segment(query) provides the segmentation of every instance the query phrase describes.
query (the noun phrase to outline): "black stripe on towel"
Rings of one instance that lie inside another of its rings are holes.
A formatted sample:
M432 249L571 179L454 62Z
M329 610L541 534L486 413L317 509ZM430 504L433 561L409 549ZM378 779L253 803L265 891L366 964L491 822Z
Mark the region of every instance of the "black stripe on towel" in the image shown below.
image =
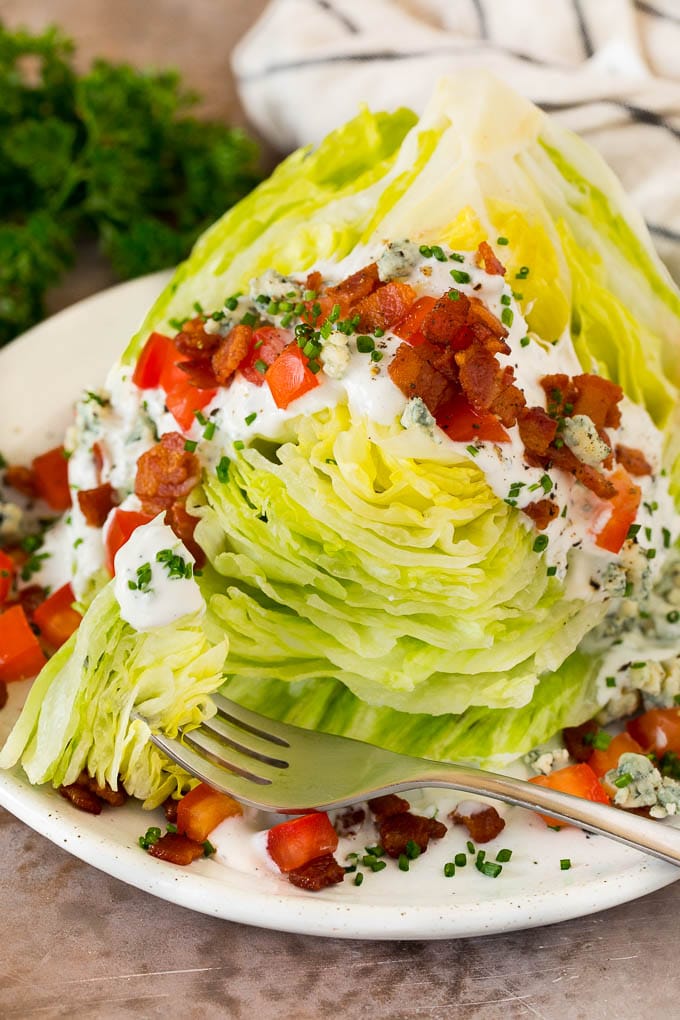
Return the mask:
M650 223L648 221L647 225L648 229L652 235L680 244L680 231L676 231L668 227Z
M486 16L486 12L483 5L483 0L472 0L473 7L474 7L478 22L478 27L479 37L484 40L489 40L489 30Z
M581 2L581 0L572 0L572 6L576 17L585 55L589 58L593 55L594 49L592 41Z
M659 9L648 3L643 0L634 0L634 6L640 11L651 16L668 21L675 24L680 25L680 15L673 14Z
M343 12L336 9L330 0L314 0L317 6L333 16L350 34L358 34L359 30L358 26L348 17Z

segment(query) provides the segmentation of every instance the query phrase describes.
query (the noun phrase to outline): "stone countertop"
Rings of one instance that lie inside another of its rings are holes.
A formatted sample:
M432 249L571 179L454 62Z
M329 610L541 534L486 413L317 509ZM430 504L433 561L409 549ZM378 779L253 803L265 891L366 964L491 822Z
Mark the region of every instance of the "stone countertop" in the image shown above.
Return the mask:
M374 1020L456 1020L513 1020L517 1017L578 1020L667 1016L680 1017L676 943L680 885L675 885L618 908L549 927L458 941L370 942L333 940L274 932L216 920L154 898L80 862L0 809L0 900L5 936L0 972L0 1015L5 1020L36 1017L128 1018L178 1016L203 1020L226 1017L236 1020L272 1015L283 1020L310 1020L337 1015ZM0 19L36 28L55 21L76 38L83 65L95 55L136 63L179 66L188 82L205 95L204 112L244 123L229 69L229 49L264 7L266 0L148 0L0 0ZM108 269L86 248L74 273L50 297L51 312L113 282Z

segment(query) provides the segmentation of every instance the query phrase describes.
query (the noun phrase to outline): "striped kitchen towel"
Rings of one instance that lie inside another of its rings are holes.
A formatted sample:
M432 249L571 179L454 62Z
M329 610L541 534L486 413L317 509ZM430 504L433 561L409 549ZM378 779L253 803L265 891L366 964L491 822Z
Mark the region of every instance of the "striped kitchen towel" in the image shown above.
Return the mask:
M680 282L680 0L435 0L274 0L234 51L233 63L244 107L261 134L281 151L321 139L329 130L355 115L362 102L377 110L407 105L421 112L438 76L471 65L484 65L597 146L641 208L658 249L676 279Z

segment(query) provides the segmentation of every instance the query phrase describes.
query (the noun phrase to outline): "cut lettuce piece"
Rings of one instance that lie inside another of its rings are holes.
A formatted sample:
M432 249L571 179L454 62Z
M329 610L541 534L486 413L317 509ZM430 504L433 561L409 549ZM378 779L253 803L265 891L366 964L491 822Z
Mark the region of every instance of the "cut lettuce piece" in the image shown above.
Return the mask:
M394 456L386 450L400 426L384 427L353 418L342 405L298 421L295 440L284 444L269 458L254 445L232 460L226 482L214 476L204 481L207 499L196 534L223 580L223 591L212 596L211 609L231 638L226 670L230 676L285 680L335 678L369 704L434 714L461 713L470 706L519 707L530 702L539 674L558 667L603 615L605 605L565 599L561 581L547 575L544 557L533 550L534 532L528 521L520 524L518 512L493 494L477 464L452 452L445 463Z
M470 708L460 715L447 714L435 716L416 712L400 712L390 708L369 706L336 680L329 679L317 682L305 681L289 684L273 679L234 678L228 681L222 689L222 694L246 707L276 719L306 728L355 738L401 753L441 760L467 761L497 769L543 742L563 727L578 725L593 716L599 707L596 695L597 659L578 652L571 655L557 671L543 677L535 688L530 702L521 708Z
M208 696L224 682L222 670L227 650L226 638L214 644L207 640L200 617L192 616L150 633L138 633L120 618L112 583L95 598L77 633L49 661L32 687L21 715L0 754L0 767L9 768L20 761L31 783L51 783L56 787L74 783L84 768L102 785L106 783L116 790L121 784L128 793L144 801L146 807L155 807L174 792L188 789L193 779L158 752L149 739L151 730L175 737L180 726L194 726L215 711Z

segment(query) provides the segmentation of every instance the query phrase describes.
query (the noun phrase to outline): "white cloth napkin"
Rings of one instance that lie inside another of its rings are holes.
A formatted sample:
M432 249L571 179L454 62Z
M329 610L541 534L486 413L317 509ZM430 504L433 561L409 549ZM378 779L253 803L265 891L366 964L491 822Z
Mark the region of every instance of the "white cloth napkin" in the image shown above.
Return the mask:
M680 0L438 0L274 0L234 51L233 64L244 108L263 136L282 151L320 140L328 131L354 116L363 102L375 110L392 110L403 104L421 112L437 78L452 70L474 65L485 66L591 142L604 155L642 211L658 249L676 279L680 281Z

